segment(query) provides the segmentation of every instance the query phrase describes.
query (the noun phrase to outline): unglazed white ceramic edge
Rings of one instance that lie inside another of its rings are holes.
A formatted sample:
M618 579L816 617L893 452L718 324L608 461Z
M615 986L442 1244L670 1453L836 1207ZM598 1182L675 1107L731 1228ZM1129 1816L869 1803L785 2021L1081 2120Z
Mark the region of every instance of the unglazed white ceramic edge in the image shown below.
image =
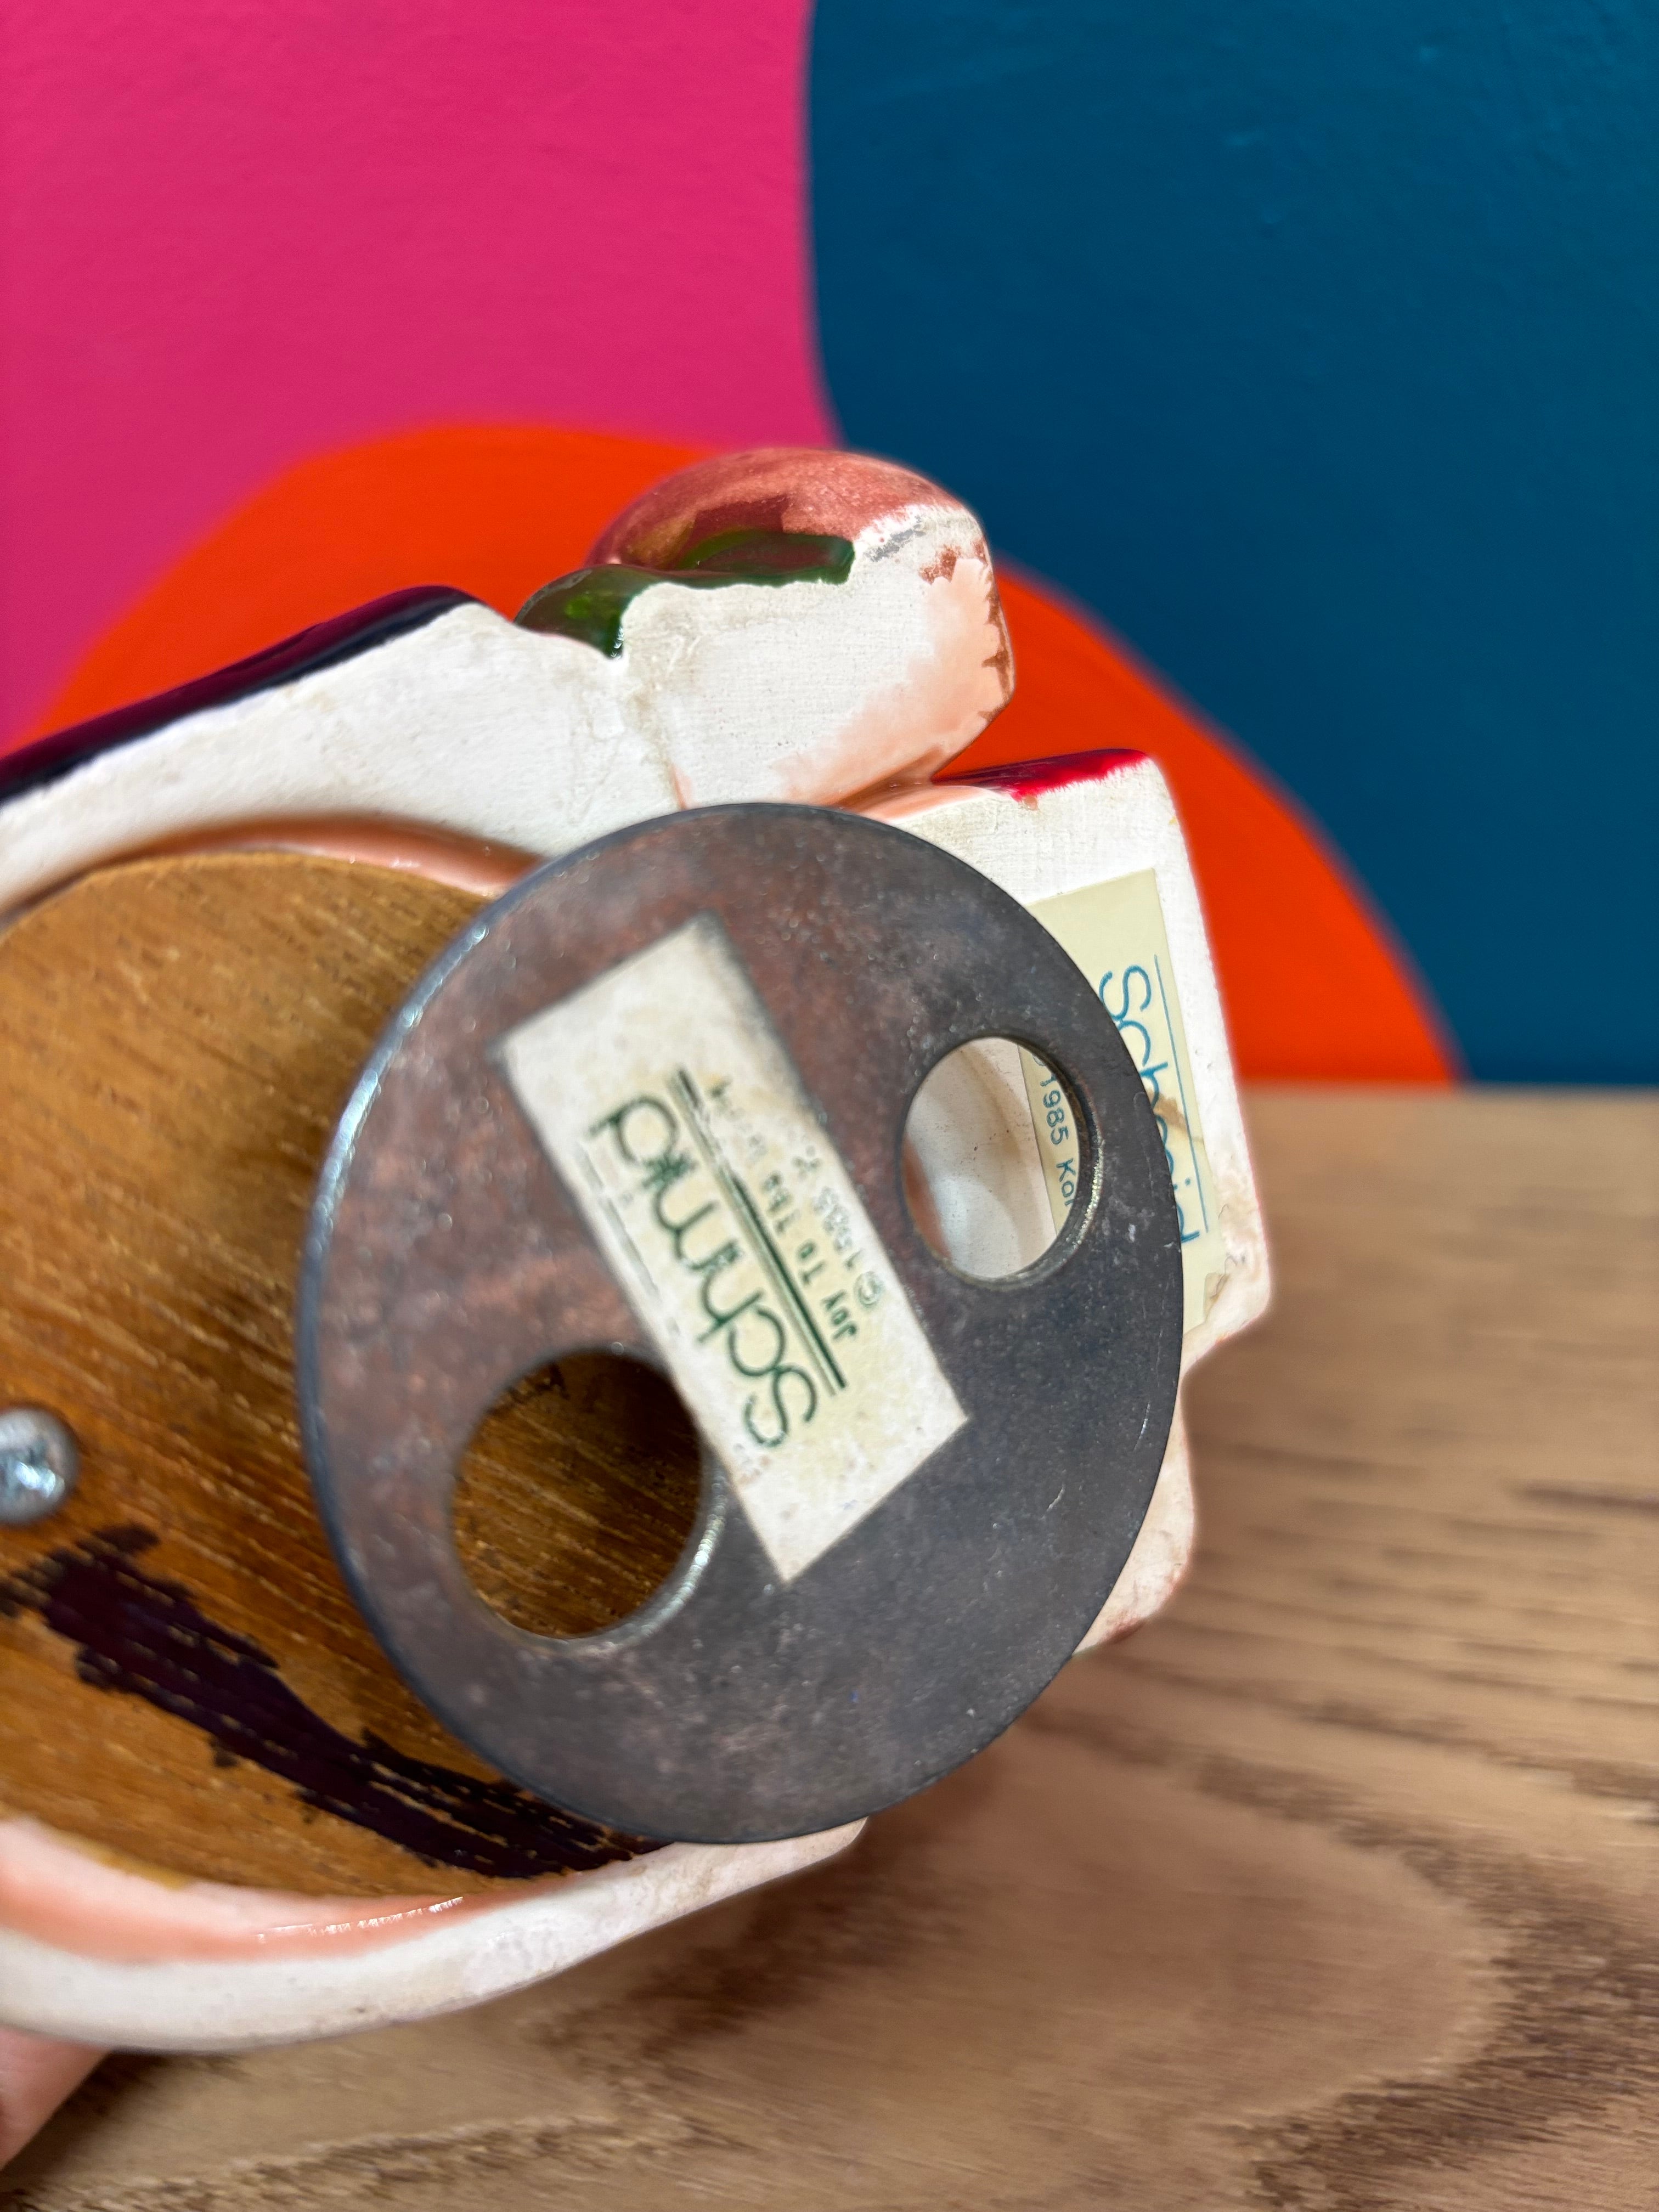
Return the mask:
M639 1859L567 1877L556 1886L380 1949L302 1958L115 1962L84 1957L0 1928L0 2000L8 2024L44 2035L129 2049L202 2051L246 2049L401 2023L465 2007L560 1972L637 1935L832 1856L854 1841L862 1823L772 1844L717 1846L675 1844Z

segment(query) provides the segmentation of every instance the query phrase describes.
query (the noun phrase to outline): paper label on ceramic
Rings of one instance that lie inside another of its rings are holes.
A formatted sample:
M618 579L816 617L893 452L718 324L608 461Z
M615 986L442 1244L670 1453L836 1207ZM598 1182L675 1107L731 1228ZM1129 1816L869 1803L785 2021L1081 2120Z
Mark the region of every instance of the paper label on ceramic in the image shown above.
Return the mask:
M1192 1070L1155 872L1146 871L1035 902L1030 908L1088 976L1135 1060L1160 1130L1178 1208L1183 1263L1184 1328L1190 1328L1205 1320L1226 1269L1214 1183L1204 1143ZM1051 1072L1030 1053L1021 1053L1022 1066L1055 1226L1063 1222L1075 1195L1078 1152L1069 1101Z
M708 915L689 923L516 1029L495 1051L524 1109L659 1349L679 1392L726 1469L758 1537L784 1580L799 1576L919 1468L966 1419L873 1226L721 924Z

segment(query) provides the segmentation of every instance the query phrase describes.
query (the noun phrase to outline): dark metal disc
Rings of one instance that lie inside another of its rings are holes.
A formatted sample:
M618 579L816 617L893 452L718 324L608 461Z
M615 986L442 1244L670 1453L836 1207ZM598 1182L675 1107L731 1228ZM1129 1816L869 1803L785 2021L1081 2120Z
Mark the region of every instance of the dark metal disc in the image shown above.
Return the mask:
M826 809L745 805L684 812L629 829L539 871L483 912L422 981L379 1047L340 1124L313 1211L298 1319L301 1421L320 1510L355 1596L392 1659L433 1711L482 1757L549 1802L625 1830L671 1838L738 1843L824 1829L893 1803L954 1767L1002 1731L1057 1673L1111 1590L1142 1522L1164 1452L1180 1367L1182 1286L1177 1217L1159 1133L1131 1059L1081 973L1040 923L976 871L902 831ZM472 1433L505 1388L550 1359L603 1346L665 1367L696 1417L706 1449L701 1522L667 1586L616 1628L580 1638L541 1638L511 1626L474 1593L451 1534L450 1494ZM913 1095L945 1054L979 1036L1012 1036L1063 1074L1081 1125L1079 1194L1055 1243L1036 1265L1000 1282L969 1279L936 1255L914 1223L901 1184L901 1140Z

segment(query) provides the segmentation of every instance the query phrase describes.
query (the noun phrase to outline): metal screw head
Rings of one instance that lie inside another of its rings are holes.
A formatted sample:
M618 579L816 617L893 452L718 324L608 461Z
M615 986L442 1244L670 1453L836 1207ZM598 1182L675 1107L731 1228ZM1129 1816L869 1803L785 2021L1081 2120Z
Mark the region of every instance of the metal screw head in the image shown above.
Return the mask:
M69 1426L51 1412L34 1407L16 1407L0 1410L0 1526L27 1526L49 1517L64 1504L74 1490L79 1470L79 1450Z

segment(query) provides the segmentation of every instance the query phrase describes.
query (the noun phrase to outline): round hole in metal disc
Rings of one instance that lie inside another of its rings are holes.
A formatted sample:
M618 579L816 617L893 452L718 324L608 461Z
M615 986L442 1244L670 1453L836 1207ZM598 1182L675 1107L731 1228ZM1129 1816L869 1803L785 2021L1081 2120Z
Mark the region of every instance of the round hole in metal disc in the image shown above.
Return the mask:
M671 1382L644 1362L607 1352L580 1352L533 1371L501 1395L476 1431L458 1476L451 1509L458 1551L473 1585L489 1605L515 1626L544 1636L576 1637L609 1627L641 1607L671 1575L696 1522L701 1484L700 1446L696 1429Z
M1033 1264L1052 1245L1075 1192L1080 1162L1077 1114L1064 1079L1009 1038L989 1036L960 1046L935 1064L912 1100L905 1127L902 1161L906 1197L917 1227L937 1254L963 1274L984 1280L1003 1279Z

